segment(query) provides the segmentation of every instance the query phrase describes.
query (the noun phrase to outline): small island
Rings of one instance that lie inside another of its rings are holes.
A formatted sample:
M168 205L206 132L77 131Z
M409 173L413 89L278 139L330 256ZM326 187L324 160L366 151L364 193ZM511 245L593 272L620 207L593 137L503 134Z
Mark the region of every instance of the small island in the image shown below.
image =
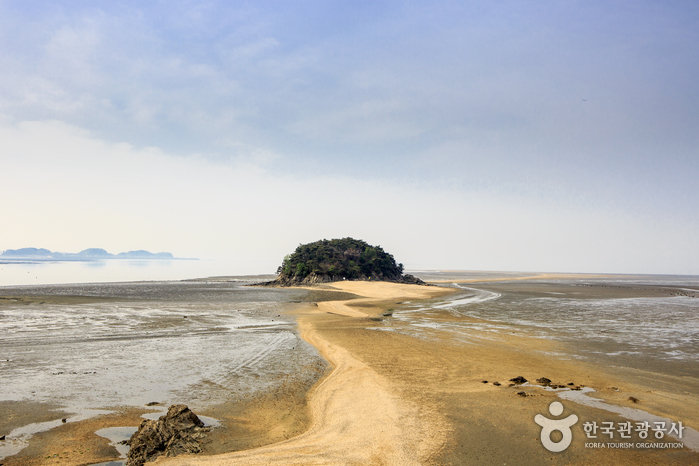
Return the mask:
M345 280L359 280L382 281L409 284L425 284L423 281L409 274L403 274L403 264L397 263L392 255L387 253L379 246L373 246L363 241L348 237L342 239L322 240L307 244L300 244L293 253L285 256L281 265L277 270L278 275L277 279L267 284L274 286L293 286L323 283Z
M94 261L118 259L159 260L179 260L179 258L175 258L171 253L167 252L152 253L145 250L140 250L123 252L116 254L112 254L101 248L91 248L83 250L77 253L71 253L55 252L42 248L23 248L19 249L10 249L3 251L0 255L0 260L9 261L31 261L35 262L44 261Z

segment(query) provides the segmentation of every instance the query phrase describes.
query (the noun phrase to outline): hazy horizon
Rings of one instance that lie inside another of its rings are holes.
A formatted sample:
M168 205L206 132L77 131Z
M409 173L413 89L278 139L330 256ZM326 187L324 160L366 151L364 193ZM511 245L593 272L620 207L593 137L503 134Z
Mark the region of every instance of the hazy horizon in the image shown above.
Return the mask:
M0 2L0 160L2 208L0 251L30 247L72 252L96 245L109 251L167 251L178 257L221 258L252 274L270 272L300 243L351 236L383 247L408 269L699 275L699 131L699 6L692 2L587 2L583 3L443 2L437 8L427 2L333 3L313 2L170 2L166 4L25 1Z

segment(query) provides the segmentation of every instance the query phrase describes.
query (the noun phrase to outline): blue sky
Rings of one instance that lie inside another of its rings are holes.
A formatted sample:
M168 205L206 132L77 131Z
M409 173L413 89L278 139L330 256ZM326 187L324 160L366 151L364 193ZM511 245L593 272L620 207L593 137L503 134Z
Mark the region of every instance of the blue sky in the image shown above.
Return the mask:
M351 235L382 246L411 268L699 274L699 189L699 6L693 2L442 2L437 6L422 2L66 2L0 1L0 167L6 180L0 188L5 207L0 249L34 246L69 252L85 248L168 250L180 256L212 257L219 254L257 264L237 273L273 271L280 257L303 241Z

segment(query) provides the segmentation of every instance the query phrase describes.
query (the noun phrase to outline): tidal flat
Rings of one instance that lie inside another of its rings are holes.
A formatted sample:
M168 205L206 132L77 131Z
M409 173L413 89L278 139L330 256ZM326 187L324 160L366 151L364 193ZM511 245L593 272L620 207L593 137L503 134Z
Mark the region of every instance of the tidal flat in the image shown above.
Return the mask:
M149 412L157 413L169 404L184 403L201 414L210 414L223 418L245 410L247 405L263 405L283 392L291 395L284 400L287 409L296 405L296 414L279 436L290 435L304 427L303 403L306 391L326 372L327 365L314 348L298 337L294 318L288 312L304 302L347 297L344 293L314 290L263 288L244 286L266 277L184 281L0 287L0 436L7 436L0 444L0 458L6 465L42 455L66 454L62 444L47 448L41 447L47 430L70 431L78 420L97 429L118 425L121 417L131 425L138 425L140 416ZM79 443L82 456L96 461L115 456L104 440L93 438ZM269 441L269 432L253 434L258 427L236 424L237 440L231 442L238 448Z
M2 460L5 465L92 464L117 458L116 449L94 432L109 427L138 426L143 416L156 417L168 404L184 403L199 413L218 420L222 427L213 430L201 456L163 459L164 464L308 464L310 459L323 464L484 464L609 464L691 464L697 460L699 417L698 337L699 281L696 277L605 276L493 273L424 272L416 274L440 287L363 282L340 282L308 288L245 288L253 279L224 278L189 281L0 288L1 351L0 383L8 389L0 406L4 414L1 434L44 421L58 427L24 437L21 451ZM605 450L589 448L583 422L626 422L624 415L683 422L685 446L666 450L640 448ZM556 455L543 449L534 419L557 399L580 418L570 448ZM559 389L535 382L548 377ZM522 376L529 382L513 383L510 379Z

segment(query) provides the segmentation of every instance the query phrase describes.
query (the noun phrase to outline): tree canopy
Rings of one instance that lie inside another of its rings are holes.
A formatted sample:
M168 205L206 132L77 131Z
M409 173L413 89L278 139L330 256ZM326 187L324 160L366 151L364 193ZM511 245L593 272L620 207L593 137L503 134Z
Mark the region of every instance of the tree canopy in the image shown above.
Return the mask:
M322 240L307 244L300 244L293 253L286 256L277 271L279 275L277 282L292 284L297 283L313 283L343 280L379 280L399 282L405 282L406 277L403 276L403 264L397 263L392 255L386 252L379 246L373 246L363 241L347 237L342 239Z

